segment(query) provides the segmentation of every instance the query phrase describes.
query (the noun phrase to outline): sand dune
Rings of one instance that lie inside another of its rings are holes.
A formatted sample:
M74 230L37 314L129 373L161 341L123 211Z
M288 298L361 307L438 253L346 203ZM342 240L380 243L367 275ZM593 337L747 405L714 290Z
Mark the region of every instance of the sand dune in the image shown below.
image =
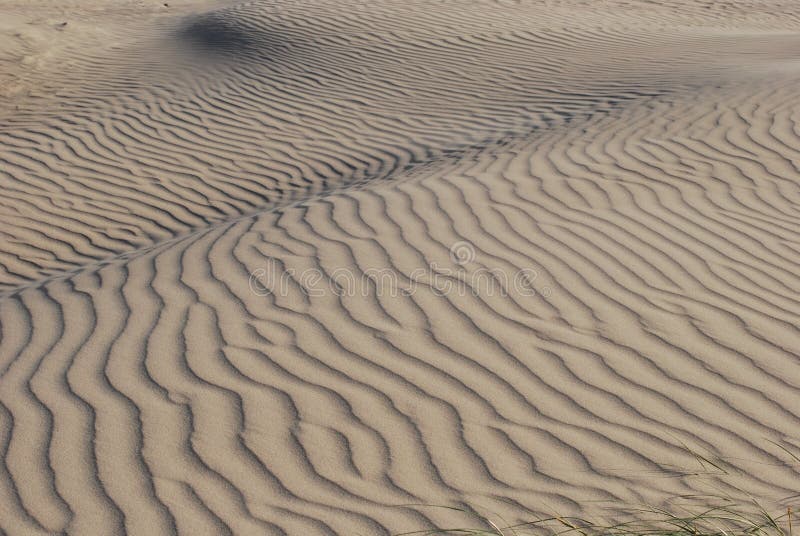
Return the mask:
M382 534L476 523L460 513L421 505L452 505L486 509L512 522L548 512L591 514L603 503L653 503L722 483L712 474L697 478L698 462L685 446L723 458L742 486L771 506L797 491L797 472L783 465L767 440L800 448L800 149L798 71L800 12L794 2L612 1L252 1L240 3L121 3L113 8L3 2L15 18L1 28L0 100L0 532L16 534Z

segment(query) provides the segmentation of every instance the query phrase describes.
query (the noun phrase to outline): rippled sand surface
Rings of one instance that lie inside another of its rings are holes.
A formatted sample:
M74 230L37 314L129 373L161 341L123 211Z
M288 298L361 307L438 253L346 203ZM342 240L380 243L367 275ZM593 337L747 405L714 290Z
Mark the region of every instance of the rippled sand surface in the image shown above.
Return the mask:
M16 535L376 535L477 524L464 513L424 505L448 505L494 513L511 523L550 513L592 515L601 504L655 504L716 485L733 494L698 457L721 460L739 486L773 507L797 491L798 476L769 442L800 449L800 3L787 0L266 0L210 2L0 0L0 533Z

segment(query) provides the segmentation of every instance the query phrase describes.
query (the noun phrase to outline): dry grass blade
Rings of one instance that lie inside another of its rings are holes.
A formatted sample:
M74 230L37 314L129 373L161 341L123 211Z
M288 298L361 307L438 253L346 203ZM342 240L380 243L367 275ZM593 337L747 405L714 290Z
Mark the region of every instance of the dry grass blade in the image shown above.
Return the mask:
M456 529L428 530L404 533L396 536L444 534L478 536L518 536L517 530L535 528L541 533L543 529L551 536L558 536L578 533L582 536L792 536L792 511L790 507L782 516L773 516L755 499L751 497L749 502L737 503L729 497L717 497L705 495L680 497L701 499L708 501L715 499L722 504L707 506L694 510L682 505L678 512L665 508L648 505L642 507L626 509L631 519L608 525L594 523L582 518L555 515L547 518L540 518L533 521L502 527L487 518L463 508L442 507L474 515L493 528L489 530L460 528ZM788 532L783 529L780 522L787 517Z
M769 439L763 438L768 442L780 449L794 460L800 464L800 456L790 451L787 447Z

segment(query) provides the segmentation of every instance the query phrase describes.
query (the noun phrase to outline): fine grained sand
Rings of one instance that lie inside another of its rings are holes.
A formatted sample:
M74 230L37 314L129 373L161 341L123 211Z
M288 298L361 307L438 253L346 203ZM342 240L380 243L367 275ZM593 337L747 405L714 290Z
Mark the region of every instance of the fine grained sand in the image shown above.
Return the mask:
M740 486L771 507L798 490L798 475L768 442L800 447L800 5L790 0L412 0L273 0L198 2L0 0L0 533L11 535L219 534L378 535L436 527L476 526L474 517L423 505L449 505L496 513L510 523L540 514L595 514L602 504L659 504L672 496L723 486L686 448L722 461Z

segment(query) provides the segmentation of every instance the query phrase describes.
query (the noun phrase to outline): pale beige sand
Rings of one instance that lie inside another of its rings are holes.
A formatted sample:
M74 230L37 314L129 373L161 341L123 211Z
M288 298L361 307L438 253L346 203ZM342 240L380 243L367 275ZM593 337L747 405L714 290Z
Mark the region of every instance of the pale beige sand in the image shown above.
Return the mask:
M767 440L800 448L800 8L794 0L733 1L258 0L247 2L0 2L0 505L0 534L204 534L381 535L426 528L475 525L475 518L421 504L481 507L515 523L536 513L595 514L603 504L660 503L672 496L709 489L719 479L686 474L701 467L685 446L724 460L740 486L775 508L798 490L798 470L786 466Z

